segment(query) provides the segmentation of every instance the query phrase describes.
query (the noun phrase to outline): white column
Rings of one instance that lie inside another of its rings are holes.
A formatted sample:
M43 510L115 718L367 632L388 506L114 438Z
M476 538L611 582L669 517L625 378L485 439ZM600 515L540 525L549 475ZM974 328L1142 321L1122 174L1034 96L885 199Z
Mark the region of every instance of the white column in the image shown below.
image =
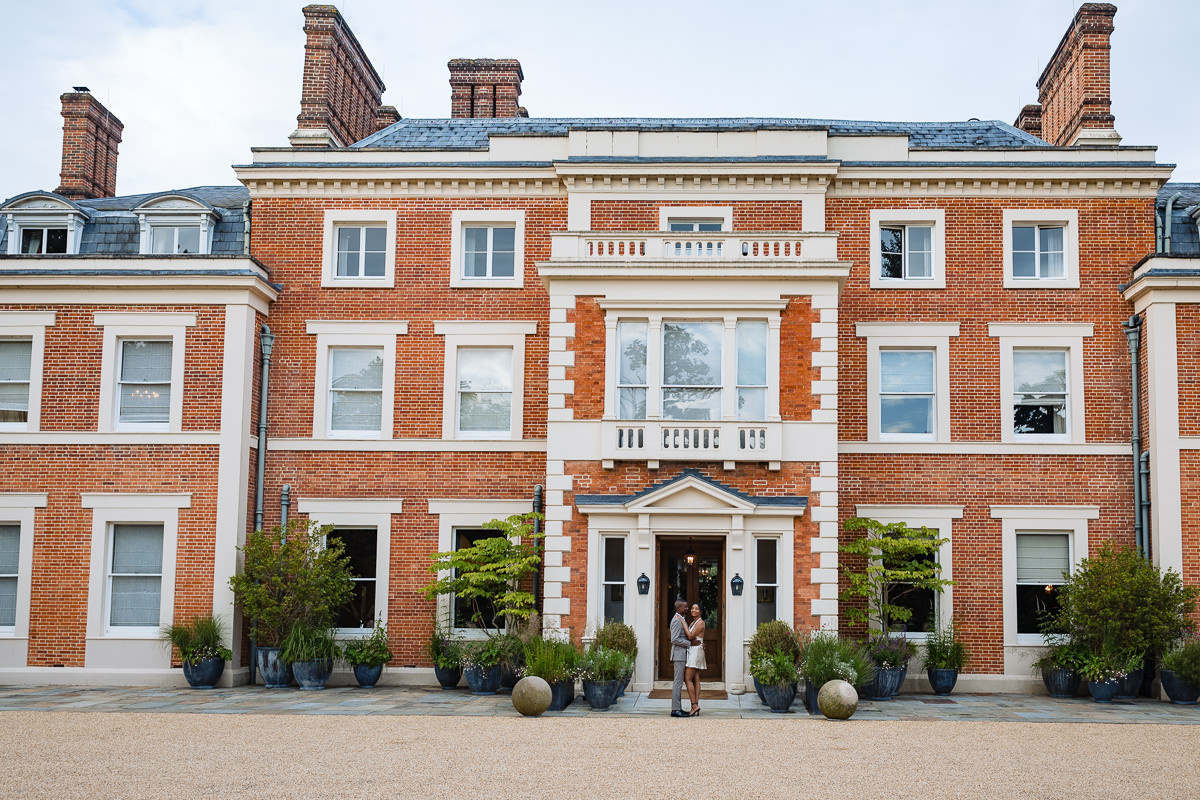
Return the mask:
M630 540L629 554L631 565L631 583L636 587L636 579L644 573L650 580L650 589L647 595L635 594L633 626L638 635L638 654L635 666L634 680L630 687L636 691L649 691L653 688L656 647L655 635L654 600L658 592L657 581L658 577L654 562L654 541L649 514L639 514L635 534Z
M1154 303L1145 308L1145 323L1148 396L1146 406L1149 417L1149 433L1151 501L1151 549L1153 562L1161 569L1171 568L1183 572L1180 464L1179 388L1177 350L1176 307L1174 303Z

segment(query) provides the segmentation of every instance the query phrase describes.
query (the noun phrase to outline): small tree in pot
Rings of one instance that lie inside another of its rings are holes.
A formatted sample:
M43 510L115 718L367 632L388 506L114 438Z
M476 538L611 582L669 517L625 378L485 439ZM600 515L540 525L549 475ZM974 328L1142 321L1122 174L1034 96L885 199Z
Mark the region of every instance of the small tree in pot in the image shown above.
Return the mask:
M215 687L221 676L226 662L233 657L231 651L224 646L225 630L222 620L214 615L196 616L190 622L172 624L161 628L161 638L165 644L172 646L179 651L184 676L191 687L197 689L210 689Z
M309 636L314 631L328 631L338 610L350 598L354 585L348 558L343 552L342 543L335 538L326 546L326 534L333 528L302 520L291 520L284 529L277 525L269 532L257 531L248 536L242 550L244 562L242 572L230 578L229 583L250 624L250 634L257 646L258 669L268 687L276 688L289 685L292 670L279 650L285 636L296 626L302 626Z
M613 620L609 620L597 630L593 642L597 646L605 647L626 654L632 663L636 664L638 649L637 638L634 629L626 623ZM622 696L632 677L632 671L624 682L618 697Z
M342 650L343 658L352 668L360 688L373 688L380 678L384 665L394 657L389 645L386 627L381 623L377 622L370 636L353 640L347 643Z

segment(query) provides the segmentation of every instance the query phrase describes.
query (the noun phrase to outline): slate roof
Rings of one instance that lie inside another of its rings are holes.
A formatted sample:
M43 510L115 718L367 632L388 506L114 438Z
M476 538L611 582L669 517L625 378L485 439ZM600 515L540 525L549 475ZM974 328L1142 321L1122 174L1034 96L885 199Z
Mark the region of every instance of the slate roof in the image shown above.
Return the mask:
M81 200L76 205L93 212L84 225L80 242L80 255L137 255L140 251L140 231L138 217L131 210L164 191L143 194ZM211 251L211 255L243 255L245 235L242 205L249 200L249 190L240 186L202 186L164 192L189 195L219 210L221 215L214 226ZM0 226L0 255L7 251L7 226Z
M1200 183L1169 182L1163 185L1158 194L1156 202L1156 212L1159 224L1162 225L1168 199L1178 192L1182 195L1177 198L1172 208L1171 254L1183 254L1200 255L1200 233L1195 219L1191 215L1194 209L1200 206Z
M832 135L908 135L913 148L1005 147L1050 147L1045 141L1001 121L901 122L836 120L799 118L586 118L407 119L402 120L352 145L356 148L393 148L405 150L487 150L489 136L564 136L573 129L624 131L710 131L714 132L760 130L827 130Z
M634 494L628 495L576 495L574 499L577 505L622 505L640 498L688 478L695 478L734 496L758 506L777 506L806 507L808 501L806 496L781 495L777 496L760 496L747 494L705 475L695 468L688 468L671 478L650 486Z

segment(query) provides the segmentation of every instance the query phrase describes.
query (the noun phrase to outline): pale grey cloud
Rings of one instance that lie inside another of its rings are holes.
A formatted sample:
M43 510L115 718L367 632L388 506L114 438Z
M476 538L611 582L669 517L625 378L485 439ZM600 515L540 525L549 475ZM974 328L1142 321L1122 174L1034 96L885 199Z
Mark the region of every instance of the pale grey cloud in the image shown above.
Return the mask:
M795 116L861 119L1014 119L1022 104L1036 101L1035 82L1079 4L1070 0L1010 0L1006 3L939 0L832 2L543 2L537 1L428 3L351 0L338 4L389 87L384 99L410 117L446 117L450 105L445 63L452 57L517 57L526 75L522 100L534 116ZM121 193L235 181L229 165L248 161L250 146L283 146L295 126L303 52L301 2L272 0L232 3L127 1L2 3L6 81L0 87L0 196L57 185L61 136L58 94L85 84L126 124L117 184ZM1200 35L1200 4L1187 0L1128 0L1119 4L1112 50L1114 114L1126 144L1158 144L1159 160L1179 164L1175 179L1200 179L1200 112L1193 75L1175 65L1193 52Z

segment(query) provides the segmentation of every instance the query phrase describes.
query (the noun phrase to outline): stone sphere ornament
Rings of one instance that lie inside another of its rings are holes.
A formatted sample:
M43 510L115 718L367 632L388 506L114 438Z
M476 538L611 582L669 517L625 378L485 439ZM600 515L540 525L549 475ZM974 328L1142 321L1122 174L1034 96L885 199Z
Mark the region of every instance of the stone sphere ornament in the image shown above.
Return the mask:
M526 676L519 681L512 690L512 702L515 709L523 716L540 716L548 709L552 701L552 691L548 683L540 677L534 676Z
M858 694L854 687L848 682L836 679L827 682L819 690L817 701L818 708L825 717L829 719L843 720L848 719L854 714L858 706Z

